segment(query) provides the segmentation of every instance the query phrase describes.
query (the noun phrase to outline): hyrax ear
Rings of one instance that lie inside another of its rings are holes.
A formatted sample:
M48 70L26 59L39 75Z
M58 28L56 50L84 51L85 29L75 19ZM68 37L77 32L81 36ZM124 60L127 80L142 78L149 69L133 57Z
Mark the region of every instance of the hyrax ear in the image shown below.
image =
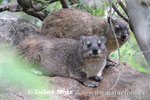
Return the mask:
M103 43L106 43L107 40L106 37L102 36L100 38Z
M115 21L115 19L111 18L113 17L108 17L107 20L110 25L111 21L113 24Z
M85 36L81 36L80 39L80 43L83 45L86 37Z

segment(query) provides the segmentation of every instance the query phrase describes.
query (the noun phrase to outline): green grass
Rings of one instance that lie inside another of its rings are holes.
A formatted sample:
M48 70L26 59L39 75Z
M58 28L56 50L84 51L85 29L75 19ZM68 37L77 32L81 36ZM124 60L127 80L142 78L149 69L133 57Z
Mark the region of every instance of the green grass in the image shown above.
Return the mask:
M48 85L44 79L32 73L31 72L28 66L29 66L29 63L28 63L23 60L18 56L16 51L12 47L8 47L2 46L0 45L0 76L0 81L4 81L5 80L11 84L22 87L21 89L23 89L27 94L28 90L33 90L31 91L37 90L41 91L45 89L47 90L51 90L50 89ZM51 95L41 95L40 95L33 94L28 96L31 96L33 98L39 98L35 100L40 100L44 99L45 100L49 100L49 96ZM49 84L50 86L50 83Z

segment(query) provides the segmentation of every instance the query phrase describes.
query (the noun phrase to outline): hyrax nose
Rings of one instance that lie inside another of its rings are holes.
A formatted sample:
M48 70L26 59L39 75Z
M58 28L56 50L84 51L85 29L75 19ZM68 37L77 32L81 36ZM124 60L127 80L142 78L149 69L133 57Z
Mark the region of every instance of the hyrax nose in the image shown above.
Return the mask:
M126 35L122 35L121 38L123 40L127 39L126 38Z
M98 49L94 48L95 49L92 49L93 54L96 55L98 54Z

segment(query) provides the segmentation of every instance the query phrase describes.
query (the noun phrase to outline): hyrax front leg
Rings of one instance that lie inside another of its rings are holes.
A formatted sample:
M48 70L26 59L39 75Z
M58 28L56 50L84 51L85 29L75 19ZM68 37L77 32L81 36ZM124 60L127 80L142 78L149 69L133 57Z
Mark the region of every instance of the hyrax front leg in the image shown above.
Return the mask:
M111 66L112 67L116 66L117 64L117 63L110 59L109 54L109 52L106 59L107 61L106 66L107 68Z
M97 81L97 82L101 81L103 77L102 78L102 73L104 68L102 69L101 70L97 75L96 75L88 78L91 80Z
M117 63L113 61L112 61L108 56L107 61L106 67L108 67L112 66L112 67L117 65Z
M89 78L90 80L99 81L100 81L104 78L102 77L103 71L104 69L107 61L105 60L103 63L102 67L101 68L97 74L96 75Z
M93 80L98 82L102 80L104 78L101 76L95 76L91 77L88 79Z
M76 79L77 80L84 85L89 87L93 87L93 88L98 86L98 82L93 81L87 78L87 76L86 72L78 70L77 72L77 70L69 75L71 76L69 77Z

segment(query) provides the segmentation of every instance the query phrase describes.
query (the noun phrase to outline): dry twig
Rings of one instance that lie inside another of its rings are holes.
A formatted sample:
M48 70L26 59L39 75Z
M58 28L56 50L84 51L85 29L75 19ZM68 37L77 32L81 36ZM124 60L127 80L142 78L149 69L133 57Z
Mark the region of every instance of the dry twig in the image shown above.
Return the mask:
M112 16L112 10L113 4L112 0L109 0L110 6L111 4L110 9L108 13L110 18L110 24L113 31L113 32L116 42L118 53L119 58L119 62L117 66L119 66L121 64L120 61L120 56L121 58L120 54L120 50L119 43L115 32L112 22L112 18L111 20ZM104 93L104 94L110 91L115 87L116 87L117 83L118 84L120 77L121 73L121 69L118 74L118 76L113 86ZM104 97L104 96L103 94L100 98Z
M118 9L112 1L112 6L114 10L115 10L117 14L127 22L128 22L128 18L125 17Z
M127 15L128 15L126 6L125 6L121 0L116 0L118 1L118 5L119 4L126 14Z

